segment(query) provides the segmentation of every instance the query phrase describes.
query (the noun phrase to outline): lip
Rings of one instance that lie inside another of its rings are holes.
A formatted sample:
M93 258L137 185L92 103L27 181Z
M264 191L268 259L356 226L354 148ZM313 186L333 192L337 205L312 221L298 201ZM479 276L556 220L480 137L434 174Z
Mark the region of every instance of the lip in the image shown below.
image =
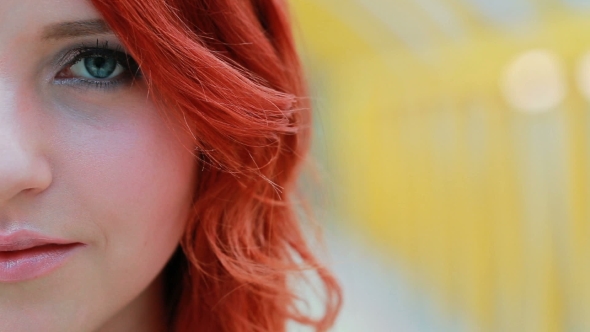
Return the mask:
M19 231L15 232L0 234L0 283L17 282L38 278L48 274L65 264L70 256L86 245L82 243L59 238L50 237L37 233L29 231Z

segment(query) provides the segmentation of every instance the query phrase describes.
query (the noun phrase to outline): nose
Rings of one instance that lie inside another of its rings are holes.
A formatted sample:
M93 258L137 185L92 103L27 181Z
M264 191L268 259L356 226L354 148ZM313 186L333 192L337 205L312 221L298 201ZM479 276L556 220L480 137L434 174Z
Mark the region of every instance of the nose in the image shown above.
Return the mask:
M30 195L44 191L52 183L52 174L50 166L41 150L42 132L38 126L38 121L35 117L35 112L31 112L30 107L18 107L24 104L15 101L19 99L15 94L5 90L0 92L0 206L4 205L9 201L18 196Z

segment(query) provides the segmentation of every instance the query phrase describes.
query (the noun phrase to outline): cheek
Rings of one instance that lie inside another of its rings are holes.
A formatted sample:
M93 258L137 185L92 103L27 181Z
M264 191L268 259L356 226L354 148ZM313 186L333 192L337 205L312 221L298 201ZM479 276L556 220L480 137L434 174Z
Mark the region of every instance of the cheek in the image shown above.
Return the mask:
M78 215L84 215L85 228L94 230L88 240L92 275L102 286L118 294L129 294L129 297L156 276L178 244L192 199L194 185L195 161L187 147L191 145L187 138L178 137L166 124L158 115L151 105L139 105L122 109L111 108L104 114L108 121L99 117L63 120L69 127L58 131L59 142L53 150L55 167L54 182L66 195L65 199L72 209L80 209ZM104 296L113 296L107 292Z

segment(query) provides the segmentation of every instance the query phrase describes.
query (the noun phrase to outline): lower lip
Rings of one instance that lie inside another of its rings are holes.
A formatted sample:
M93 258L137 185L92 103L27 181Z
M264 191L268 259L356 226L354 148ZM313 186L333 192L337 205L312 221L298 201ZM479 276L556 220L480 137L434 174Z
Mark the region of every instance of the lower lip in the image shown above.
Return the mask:
M8 251L0 251L0 282L15 282L28 280L37 278L50 273L61 266L79 249L84 246L78 242L73 244L59 245L55 244L40 246L24 250Z

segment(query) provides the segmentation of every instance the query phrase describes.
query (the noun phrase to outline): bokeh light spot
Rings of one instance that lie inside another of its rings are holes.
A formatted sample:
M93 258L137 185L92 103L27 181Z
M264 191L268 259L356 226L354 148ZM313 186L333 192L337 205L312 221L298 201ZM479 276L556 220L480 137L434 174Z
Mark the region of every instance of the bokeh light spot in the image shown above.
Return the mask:
M507 67L501 82L501 88L508 103L516 109L521 111L535 113L547 111L553 109L561 103L565 97L567 90L563 66L559 58L552 51L540 49L528 51L516 57Z

